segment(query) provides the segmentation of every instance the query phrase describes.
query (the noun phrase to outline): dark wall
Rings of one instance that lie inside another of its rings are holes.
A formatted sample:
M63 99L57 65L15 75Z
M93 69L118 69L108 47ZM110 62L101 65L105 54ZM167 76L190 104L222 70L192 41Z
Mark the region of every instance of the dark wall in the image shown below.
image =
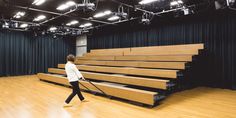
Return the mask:
M209 86L236 89L236 71L235 67L236 61L236 16L235 12L229 11L219 11L210 13L195 15L176 18L157 17L153 20L151 25L147 26L135 23L127 23L116 27L112 26L100 29L94 30L92 35L88 38L88 49L109 48L135 47L138 46L148 46L165 45L197 43L204 43L205 45L204 55L203 62L200 64L198 64L198 73L192 74L197 76L194 77L202 82L201 84Z
M30 74L34 74L40 72L47 72L47 68L50 67L56 67L58 63L64 63L66 59L66 55L70 53L75 54L75 38L71 37L57 38L53 38L53 37L49 35L39 36L34 36L34 33L30 32L24 32L12 31L0 30L0 76L23 75Z

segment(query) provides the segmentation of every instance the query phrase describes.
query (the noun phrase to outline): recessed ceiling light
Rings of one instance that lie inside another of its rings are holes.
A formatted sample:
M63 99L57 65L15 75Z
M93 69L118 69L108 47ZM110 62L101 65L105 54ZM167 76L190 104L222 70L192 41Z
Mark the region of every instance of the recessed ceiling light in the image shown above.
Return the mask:
M45 19L47 17L44 15L40 15L33 20L34 21L41 21Z
M18 19L24 16L25 14L25 12L17 12L13 17Z
M92 26L92 24L91 23L87 23L83 25L86 27Z
M21 23L20 28L24 28L28 27L28 24L22 24Z
M110 10L106 10L106 11L98 13L93 16L94 18L98 18L106 16L111 14L112 12Z
M67 23L66 26L71 26L71 23Z
M85 23L85 24L78 26L81 28L92 26L92 24L90 23Z
M66 24L68 26L74 25L79 23L79 21L75 20L72 21Z
M98 13L93 16L95 18L103 17L104 15L104 13Z
M178 3L183 4L183 1L182 0L178 0Z
M142 5L144 4L147 4L152 3L157 1L159 0L143 0L138 3Z
M104 14L108 15L112 13L110 10L106 10L105 12L104 10Z
M68 8L73 6L77 4L76 3L72 1L70 1L66 2L65 4L63 4L56 8L58 10L63 10L68 9Z
M22 17L20 16L16 15L18 16L15 16L13 17L18 19Z
M31 4L38 6L44 3L46 0L33 0L35 1Z
M75 21L71 21L71 25L76 25L74 24L80 23L78 21L74 20Z
M170 6L174 6L178 5L178 2L176 1L174 1L170 3Z
M176 6L180 4L183 4L183 1L181 0L176 0L178 1L174 1L170 2L170 6Z
M57 28L56 27L52 27L48 30L53 31L57 30Z
M120 17L118 16L113 16L107 19L107 20L111 21L115 21L120 19Z

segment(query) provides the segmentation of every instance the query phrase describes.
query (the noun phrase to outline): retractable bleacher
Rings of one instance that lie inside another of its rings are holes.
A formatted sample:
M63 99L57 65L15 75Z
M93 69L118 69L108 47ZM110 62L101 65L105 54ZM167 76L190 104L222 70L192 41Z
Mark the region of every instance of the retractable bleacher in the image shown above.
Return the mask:
M193 61L192 57L199 54L200 50L204 49L204 44L187 44L185 45L154 46L146 47L120 48L112 49L97 49L85 54L81 57L77 57L75 63L85 78L93 82L94 85L95 85L105 93L110 96L140 103L147 105L153 106L166 96L166 93L177 86L178 82L176 82L180 77L184 76L182 72L187 68L187 64L191 63ZM65 68L65 64L58 64L58 68L49 68L48 70L49 74L42 73L38 73L38 77L43 80L60 84L70 86L66 78ZM82 84L81 89L86 90L97 92L101 92L95 87L88 82L84 81L80 81L80 84Z

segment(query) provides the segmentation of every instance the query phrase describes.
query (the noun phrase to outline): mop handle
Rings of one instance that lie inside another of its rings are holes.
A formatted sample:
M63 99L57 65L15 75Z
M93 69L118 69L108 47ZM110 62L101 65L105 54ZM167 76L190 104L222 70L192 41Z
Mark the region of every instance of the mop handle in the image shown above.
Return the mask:
M111 97L104 92L104 91L99 88L89 80L85 79L87 80L84 80L88 82L101 92L105 95Z
M79 81L79 85L80 84L85 88L90 91L92 91L90 89L81 83Z

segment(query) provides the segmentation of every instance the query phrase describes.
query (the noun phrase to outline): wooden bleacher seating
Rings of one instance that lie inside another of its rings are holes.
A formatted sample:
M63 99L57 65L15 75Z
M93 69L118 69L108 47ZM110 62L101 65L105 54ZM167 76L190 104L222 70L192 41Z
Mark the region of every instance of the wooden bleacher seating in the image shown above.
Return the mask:
M107 94L110 95L117 97L134 101L141 102L146 104L153 105L155 101L154 102L155 98L158 94L157 92L154 92L142 90L130 88L122 86L113 85L105 84L101 83L93 82L94 84ZM63 76L39 73L38 76L41 79L56 83L70 86L66 77L63 77ZM99 92L96 88L87 82L83 81L80 81L80 83L84 85L84 86L79 86L84 90L88 90L84 87L85 86L86 86L88 88L91 90Z
M136 77L128 76L113 74L103 74L99 73L87 72L81 71L82 75L86 78L87 78L95 80L99 80L103 81L114 82L124 84L130 85L128 84L139 86L149 87L153 88L162 89L167 89L167 85L169 81L169 80L156 79L152 79L141 77ZM53 73L57 74L66 75L65 70L61 69L54 68L49 68L48 71L49 73ZM60 66L58 67L60 68Z
M174 86L179 83L175 82L180 78L181 72L187 68L186 64L193 62L193 56L198 55L200 50L204 49L204 44L188 44L184 45L157 46L143 47L124 48L108 49L100 49L92 50L88 53L81 57L77 57L75 63L85 78L90 80L107 94L116 97L145 104L153 106L160 98ZM38 76L41 80L44 80L65 85L69 85L67 80L65 76L66 74L64 69L66 64L58 64L58 68L49 68L48 71L50 74L39 73ZM85 88L82 86L80 87L85 90L88 88L93 91L99 92L96 88L87 82L79 81L87 87Z
M109 67L95 66L79 65L77 66L80 70L89 71L97 72L108 73L122 74L133 75L143 76L156 77L171 78L175 79L177 78L177 74L178 70L171 70L155 69L146 69L138 68L122 67L124 68L118 67Z
M123 67L131 67L148 68L161 68L165 69L163 68L170 69L185 69L185 62L148 62L132 61L84 61L79 60L75 62L77 63L75 64L82 65L89 65L106 66Z
M134 55L132 56L141 55L152 55L150 56L159 55L198 55L198 50L202 49L205 47L201 44L185 44L187 45L183 45L165 46L159 46L141 47L128 48L118 49L107 49L93 50L89 53L85 54L85 56L108 56L106 55L113 56L111 55L120 56L127 56Z
M157 56L89 56L77 57L78 62L79 61L82 60L80 61L87 60L91 60L102 61L100 60L109 61L152 61L156 62L154 61L170 62L191 62L192 60L192 55L176 55L172 56L171 54L171 56L165 55L161 55Z

